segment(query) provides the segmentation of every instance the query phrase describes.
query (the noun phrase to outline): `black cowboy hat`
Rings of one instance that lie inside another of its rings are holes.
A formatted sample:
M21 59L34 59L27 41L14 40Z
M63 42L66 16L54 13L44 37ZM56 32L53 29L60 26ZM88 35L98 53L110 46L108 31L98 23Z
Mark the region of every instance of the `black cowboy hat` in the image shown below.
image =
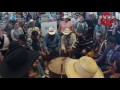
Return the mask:
M11 50L6 54L4 59L3 60L3 61L0 65L0 76L3 78L24 78L24 74L25 76L27 72L30 71L31 68L33 63L34 63L39 56L37 53L37 52L30 50L27 49L21 46L17 46L19 47L16 47Z

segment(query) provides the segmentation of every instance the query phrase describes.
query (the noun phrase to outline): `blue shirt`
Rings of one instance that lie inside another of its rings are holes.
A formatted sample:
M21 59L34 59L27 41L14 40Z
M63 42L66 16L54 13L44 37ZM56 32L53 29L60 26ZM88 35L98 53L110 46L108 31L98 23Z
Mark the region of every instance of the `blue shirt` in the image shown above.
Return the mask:
M44 49L47 50L49 49L47 48L51 48L58 47L60 40L60 38L58 34L55 34L55 37L52 39L49 38L49 34L47 34L44 39Z

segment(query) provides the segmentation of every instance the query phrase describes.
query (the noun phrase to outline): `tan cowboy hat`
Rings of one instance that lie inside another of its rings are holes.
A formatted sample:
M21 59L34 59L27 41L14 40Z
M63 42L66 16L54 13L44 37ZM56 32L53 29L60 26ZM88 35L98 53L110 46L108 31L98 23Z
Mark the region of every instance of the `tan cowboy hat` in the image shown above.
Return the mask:
M66 28L62 33L65 35L69 35L72 31L68 28Z
M65 63L65 68L66 74L68 78L104 78L104 76L101 70L93 59L89 57L85 56L81 57L79 60L75 59L70 59L69 57L68 61L67 59Z
M54 28L53 27L49 27L48 33L51 35L54 35L56 32Z

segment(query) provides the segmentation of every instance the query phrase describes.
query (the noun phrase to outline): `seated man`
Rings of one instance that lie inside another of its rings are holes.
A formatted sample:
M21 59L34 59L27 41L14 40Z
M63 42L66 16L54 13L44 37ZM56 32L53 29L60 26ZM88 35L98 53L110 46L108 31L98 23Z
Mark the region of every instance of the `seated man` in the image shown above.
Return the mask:
M107 47L109 48L106 48L102 56L101 56L97 59L96 60L97 64L102 67L100 68L104 71L106 71L108 66L114 65L113 64L115 60L116 59L120 57L120 46L116 44L116 39L113 37L109 37L107 41ZM108 78L110 76L108 75L106 76L104 76Z
M40 63L43 61L41 61L42 59L40 55L40 51L38 54L39 54L39 60L34 63L37 64L36 67L33 67L36 72L37 70L38 74L39 74L43 77L45 77L45 74L43 68ZM19 37L19 45L24 47L28 49L30 49L27 45L27 36L25 34L21 34ZM38 32L36 31L32 31L35 32L37 33L38 36ZM33 48L33 50L37 51L36 50L36 49ZM33 33L32 34L33 36ZM37 47L37 46L36 45L36 47ZM38 50L39 50L39 49L38 48Z
M68 27L67 29L64 29L66 30L62 33L64 34L61 38L61 49L63 53L62 52L63 55L72 57L73 48L76 41L76 35L73 33L72 32Z
M47 35L45 36L44 41L44 48L46 52L47 55L51 55L51 54L55 56L56 57L60 56L59 55L58 49L59 51L58 47L59 49L60 38L56 32L54 28L50 27Z
M59 56L59 47L60 39L59 35L58 35L53 27L50 27L48 31L48 34L45 36L44 41L44 49L46 53L47 57L46 58L47 61L45 61L45 66L47 66L47 62L48 62L54 58Z

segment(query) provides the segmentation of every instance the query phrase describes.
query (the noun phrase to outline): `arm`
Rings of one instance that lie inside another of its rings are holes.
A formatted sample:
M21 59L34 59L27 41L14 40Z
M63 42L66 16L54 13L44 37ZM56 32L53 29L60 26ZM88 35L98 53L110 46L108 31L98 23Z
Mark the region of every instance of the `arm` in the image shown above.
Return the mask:
M47 45L47 35L44 39L44 50L47 51L48 50Z
M103 56L101 56L97 59L96 60L97 64L98 63L105 61L107 52L108 52L108 49L106 49L102 55Z
M16 37L15 39L13 32L14 34L13 29L10 34L11 34L11 37L13 41L17 41Z
M76 41L76 36L73 32L72 35L72 41L71 39L72 43L71 49L74 47L76 46L74 46L77 40Z
M85 30L88 31L88 25L85 21Z
M62 36L61 39L61 49L63 50L67 50L65 49L64 40L64 36Z

